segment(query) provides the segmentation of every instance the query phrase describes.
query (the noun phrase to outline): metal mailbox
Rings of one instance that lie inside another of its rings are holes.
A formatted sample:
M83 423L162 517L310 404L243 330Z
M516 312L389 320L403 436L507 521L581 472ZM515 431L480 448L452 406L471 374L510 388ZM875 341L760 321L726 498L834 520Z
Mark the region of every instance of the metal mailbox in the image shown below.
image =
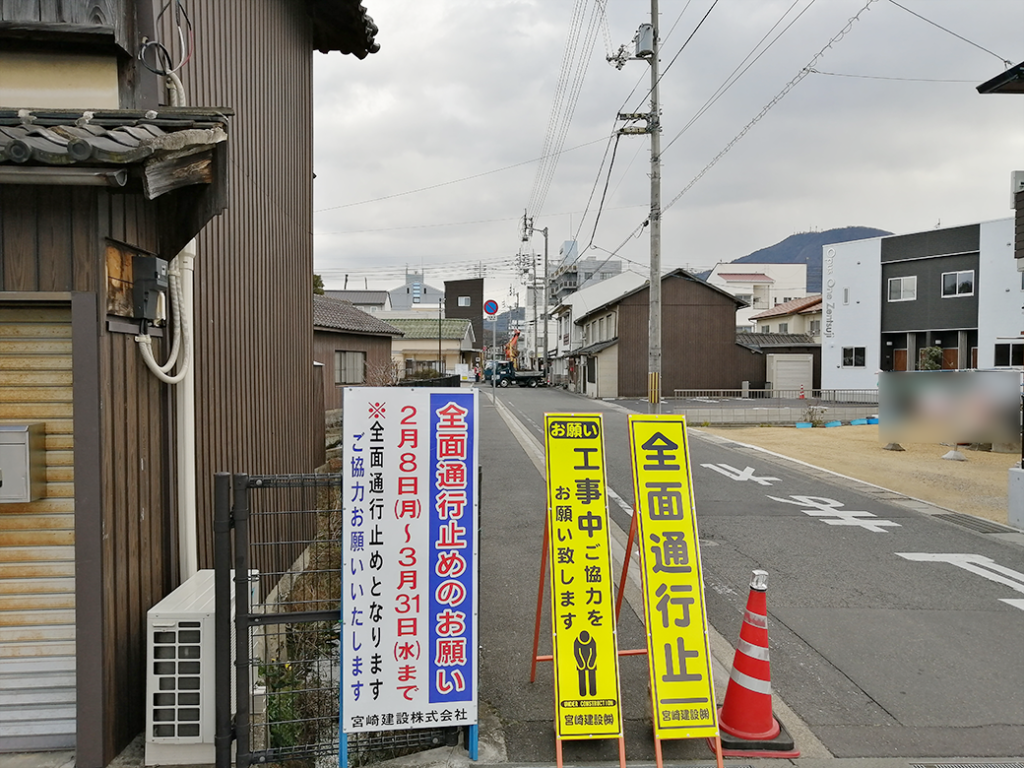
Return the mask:
M45 431L43 423L29 424L0 424L0 503L23 503L33 501L44 497L46 489Z

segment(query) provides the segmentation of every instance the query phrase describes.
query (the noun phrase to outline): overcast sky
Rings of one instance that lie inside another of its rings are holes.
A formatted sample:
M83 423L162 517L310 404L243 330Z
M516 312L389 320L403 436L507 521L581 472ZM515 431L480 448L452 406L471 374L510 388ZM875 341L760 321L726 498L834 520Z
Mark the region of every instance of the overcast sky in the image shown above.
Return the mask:
M522 214L528 207L536 228L548 227L552 264L563 241L577 239L595 257L617 250L630 269L649 268L649 231L641 228L650 206L650 137L621 136L608 174L619 112L649 112L650 66L645 61L628 60L620 71L606 61L650 19L649 0L362 0L378 26L381 50L361 61L339 54L315 55L314 264L328 287L393 288L403 283L405 270L423 270L430 285L485 272L488 296L514 305L508 292L520 290L514 258L521 250L542 252L543 236L521 243ZM1009 217L1010 171L1024 168L1024 95L979 95L974 87L1024 59L1024 1L1012 0L874 0L820 0L660 0L663 266L703 267L738 258L799 232L855 225L876 227L900 234ZM749 64L749 68L687 129L706 103ZM746 128L746 132L696 183L690 184ZM595 230L595 219L606 182L608 192ZM542 163L538 158L561 147L563 153ZM792 84L810 63L816 71Z

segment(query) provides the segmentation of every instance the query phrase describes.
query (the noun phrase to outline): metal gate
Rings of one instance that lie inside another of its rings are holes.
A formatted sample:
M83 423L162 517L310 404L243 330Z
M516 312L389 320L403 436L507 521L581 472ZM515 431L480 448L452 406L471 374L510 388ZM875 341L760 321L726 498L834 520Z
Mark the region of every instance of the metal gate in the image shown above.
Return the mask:
M216 767L230 768L234 741L237 768L260 764L302 761L309 766L336 765L339 752L339 723L341 572L343 560L340 473L269 476L218 473L215 477L216 703ZM458 741L458 728L363 733L348 739L349 764L360 765ZM230 611L232 589L234 594L234 616Z

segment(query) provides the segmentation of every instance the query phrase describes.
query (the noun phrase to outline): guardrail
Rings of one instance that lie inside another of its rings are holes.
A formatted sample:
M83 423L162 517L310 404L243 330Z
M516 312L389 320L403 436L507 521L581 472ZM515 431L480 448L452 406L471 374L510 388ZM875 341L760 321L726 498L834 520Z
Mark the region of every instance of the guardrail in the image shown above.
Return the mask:
M681 400L713 401L726 400L763 400L800 401L795 404L837 403L878 404L878 389L818 389L812 390L770 389L675 389L672 399Z

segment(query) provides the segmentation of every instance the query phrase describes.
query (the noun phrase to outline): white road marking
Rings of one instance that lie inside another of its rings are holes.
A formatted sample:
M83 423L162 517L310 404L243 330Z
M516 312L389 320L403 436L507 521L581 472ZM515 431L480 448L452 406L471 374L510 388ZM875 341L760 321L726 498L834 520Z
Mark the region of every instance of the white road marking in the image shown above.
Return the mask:
M837 500L822 497L794 495L787 499L770 496L767 497L779 502L804 507L803 512L810 516L820 518L827 524L837 526L852 526L861 527L872 532L887 532L886 527L902 527L899 523L878 518L872 513L866 511L841 509L845 505ZM836 519L823 519L827 517Z
M1024 593L1024 573L1000 565L990 558L975 554L947 553L894 553L907 560L921 562L942 562L954 565L991 581L1007 586L1016 591ZM1024 599L1000 599L1001 601L1024 611Z
M629 516L632 517L634 513L633 508L618 494L613 490L610 486L606 485L606 489L608 497L617 503L620 508Z
M751 467L746 467L743 471L726 464L702 464L701 466L711 469L733 480L742 482L751 481L764 486L770 486L772 482L781 482L780 478L772 477L757 477L754 475L755 469Z

